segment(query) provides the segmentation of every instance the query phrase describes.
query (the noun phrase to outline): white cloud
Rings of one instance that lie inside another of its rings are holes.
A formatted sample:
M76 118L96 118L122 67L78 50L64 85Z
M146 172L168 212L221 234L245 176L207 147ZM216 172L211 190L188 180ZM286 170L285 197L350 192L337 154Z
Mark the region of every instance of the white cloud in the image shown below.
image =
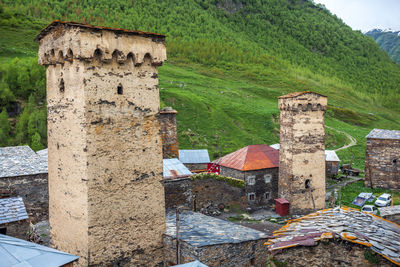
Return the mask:
M355 30L367 31L374 28L400 30L400 0L314 0L314 2L324 4L331 13L335 14L351 27Z

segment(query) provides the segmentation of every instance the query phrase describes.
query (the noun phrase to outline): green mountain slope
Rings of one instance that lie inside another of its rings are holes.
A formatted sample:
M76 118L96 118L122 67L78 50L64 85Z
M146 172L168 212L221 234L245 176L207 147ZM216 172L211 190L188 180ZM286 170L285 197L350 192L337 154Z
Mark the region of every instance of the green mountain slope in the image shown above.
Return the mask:
M180 1L107 1L103 0L79 2L73 1L3 0L0 10L0 35L8 38L0 38L0 105L11 110L17 100L25 108L21 115L11 118L11 129L8 140L0 145L28 143L32 145L39 135L44 146L46 142L44 119L44 71L35 62L37 46L33 41L34 35L52 19L72 20L104 25L159 32L167 35L168 62L160 69L160 92L162 105L172 106L178 110L178 125L180 148L208 148L215 159L221 149L223 155L248 144L263 143L271 144L279 141L279 111L277 107L277 97L293 91L312 90L329 96L329 108L325 123L334 129L327 129L327 148L339 147L350 141L339 130L348 133L357 139L358 145L339 152L344 161L348 161L354 153L357 166L362 167L365 154L365 136L373 127L395 129L400 129L400 66L392 61L372 39L352 30L328 11L307 1L221 1L194 0Z
M373 29L375 30L368 31L365 35L372 37L384 51L386 51L393 60L400 64L400 31L384 31L377 29Z

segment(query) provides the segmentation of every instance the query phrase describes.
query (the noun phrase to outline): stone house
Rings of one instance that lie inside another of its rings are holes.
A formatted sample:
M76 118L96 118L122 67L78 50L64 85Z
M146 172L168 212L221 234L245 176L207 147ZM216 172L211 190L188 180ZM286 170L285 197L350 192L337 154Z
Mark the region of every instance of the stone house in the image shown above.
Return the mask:
M207 171L207 167L210 162L209 154L207 149L193 149L191 150L179 150L179 160L192 172L196 173L205 172Z
M186 263L197 260L209 266L265 266L268 259L267 249L264 244L268 239L265 233L226 221L190 211L182 211L179 215L179 243L177 247L177 220L175 211L167 212L166 219L166 232L164 236L165 259L168 266L174 265L178 263L177 257L179 257L180 263ZM176 251L179 245L179 252Z
M400 190L400 130L390 130L374 129L366 136L367 140L365 166L365 186L373 188L382 188L394 190Z
M273 199L277 198L278 187L279 159L279 151L264 144L259 145L250 145L240 149L214 161L220 168L220 174L223 176L231 177L245 181L245 190L247 205L249 207L254 207L265 206L273 204Z
M179 158L178 143L177 126L176 115L178 112L170 107L166 107L161 109L159 118L160 124L163 153L163 158Z
M290 221L279 230L275 231L273 237L267 241L269 255L273 256L274 260L280 262L285 262L289 266L326 266L328 262L330 266L391 266L400 265L400 244L398 241L398 235L400 231L400 226L396 224L369 213L363 213L356 209L348 208L338 208L323 210ZM376 265L368 263L368 255L374 258Z
M0 189L2 197L22 197L24 203L28 214L30 218L33 222L38 222L44 220L48 220L48 180L47 157L38 155L28 146L17 146L15 147L4 147L0 148Z
M4 198L0 199L0 234L2 234L24 239L26 239L27 232L29 227L29 223L28 220L29 218L25 208L25 206L21 197L12 197L10 198Z
M336 176L338 174L339 166L340 159L339 158L334 150L325 150L325 155L326 173L326 177L329 178Z

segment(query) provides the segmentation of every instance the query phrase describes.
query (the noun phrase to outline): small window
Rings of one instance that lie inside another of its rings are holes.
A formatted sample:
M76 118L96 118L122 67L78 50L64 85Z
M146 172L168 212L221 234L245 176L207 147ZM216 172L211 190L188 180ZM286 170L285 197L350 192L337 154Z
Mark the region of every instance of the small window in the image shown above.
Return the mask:
M392 161L395 166L397 163L397 159L393 159L393 161Z
M255 177L253 174L252 176L248 176L247 179L247 185L255 185Z
M255 201L255 196L256 198L255 193L248 193L248 200L251 201Z
M263 195L265 196L265 200L269 200L270 198L270 194L271 193L267 192Z
M310 188L310 182L311 182L308 178L305 182L305 187L306 189Z
M266 174L265 176L264 174L265 183L270 183L271 181L272 175L270 174Z
M117 87L117 93L120 95L124 94L123 93L123 88L122 84L119 84Z
M64 92L65 90L65 86L63 78L62 77L59 84L59 88L60 92Z

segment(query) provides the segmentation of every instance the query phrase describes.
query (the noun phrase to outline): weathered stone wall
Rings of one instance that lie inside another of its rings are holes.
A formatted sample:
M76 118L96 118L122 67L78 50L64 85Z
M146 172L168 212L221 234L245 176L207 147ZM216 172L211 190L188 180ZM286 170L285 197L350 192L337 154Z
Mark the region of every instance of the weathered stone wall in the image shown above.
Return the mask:
M192 181L188 178L182 178L180 179L164 179L163 184L164 184L165 198L165 208L175 208L179 206L183 206L192 209Z
M244 194L245 198L244 200L248 208L254 208L264 206L271 206L274 202L273 200L278 197L278 182L279 168L273 168L251 171L241 171L234 169L221 166L220 169L221 175L224 176L240 179L246 182ZM248 185L246 178L250 176L255 176L256 185ZM268 183L265 182L265 175L271 174L271 181ZM249 194L255 193L255 200L249 200Z
M279 196L287 199L290 203L290 207L291 213L306 213L315 209L323 209L325 206L325 165L324 116L327 105L327 98L318 94L307 92L302 94L291 96L284 96L279 98L280 120L280 142L279 185Z
M39 63L47 66L48 138L49 170L50 217L52 244L58 249L80 256L78 266L115 265L128 264L153 266L163 261L162 238L165 228L164 190L162 184L162 149L158 117L159 109L159 100L157 67L165 60L165 39L157 37L149 38L140 35L61 24L52 29L39 42Z
M49 203L48 188L48 174L37 174L35 175L31 175L12 177L6 177L0 178L0 190L6 190L11 192L11 196L18 196L22 197L28 214L30 219L34 223L44 220L48 220L48 207Z
M358 267L373 266L397 266L379 255L375 255L379 261L378 265L372 264L365 258L364 253L367 247L339 240L332 241L326 242L320 242L318 245L309 247L301 246L285 249L281 253L274 255L274 259L281 262L286 262L287 266L302 266L306 267L311 266L321 267L330 266L354 266Z
M206 163L194 163L192 164L188 163L184 163L184 164L189 170L193 172L200 171L206 171L207 169L208 164Z
M244 208L246 207L246 202L245 189L233 186L224 181L209 178L207 179L194 179L192 182L192 187L193 199L196 210L199 210L205 206L210 202L216 205L222 204L226 207L237 206Z
M268 260L267 250L264 244L268 239L261 239L254 241L248 241L234 244L234 243L215 245L196 248L184 242L180 241L180 250L181 248L180 258L181 264L190 262L194 260L198 260L208 266L245 266L265 266ZM164 244L166 252L165 260L170 266L177 263L176 256L176 239L172 238L168 236L164 236Z
M338 174L339 166L339 162L327 161L326 162L326 177L330 177L329 178L336 176Z
M394 190L400 190L400 140L386 139L367 139L365 170L365 187L382 188Z
M160 118L159 116L161 130L161 134L163 151L163 158L179 158L178 136L177 135L177 122L176 117L177 111L170 108L165 108L160 111Z
M29 229L29 221L27 220L22 220L24 221L13 222L6 225L0 225L0 229L2 228L6 228L6 235L18 238L25 240L29 239L28 238L27 234Z

